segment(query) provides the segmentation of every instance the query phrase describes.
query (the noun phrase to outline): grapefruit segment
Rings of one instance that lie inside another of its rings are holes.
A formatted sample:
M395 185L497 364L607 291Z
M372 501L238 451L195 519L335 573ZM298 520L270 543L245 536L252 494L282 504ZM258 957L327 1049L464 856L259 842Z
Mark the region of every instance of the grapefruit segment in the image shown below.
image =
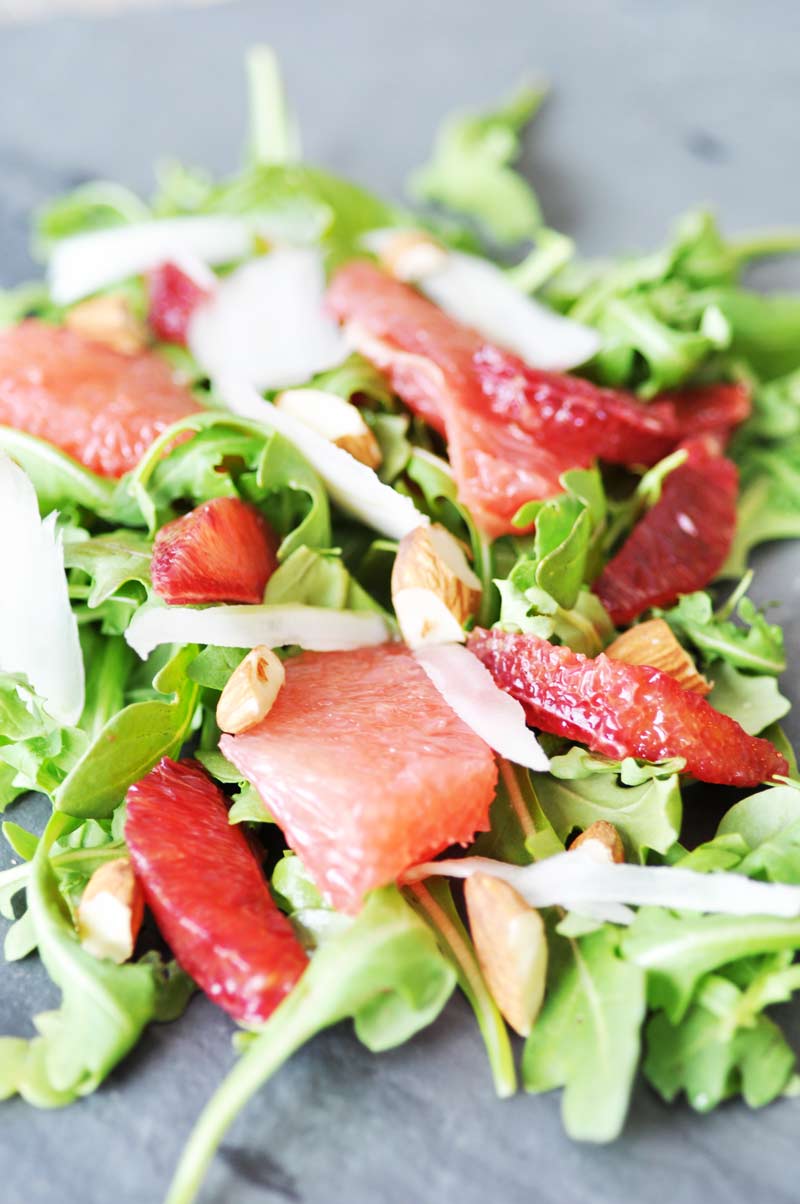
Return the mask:
M715 710L703 697L685 690L673 677L657 669L614 660L602 654L592 659L532 635L477 629L469 636L468 646L490 670L498 684L523 704L529 723L543 731L583 743L593 751L615 758L633 756L655 762L674 757L684 757L687 771L699 780L742 787L753 786L789 770L785 759L769 741L747 735L737 722Z
M169 425L201 409L187 389L175 382L166 363L152 352L124 355L63 327L56 327L32 319L0 332L0 423L20 429L51 443L94 472L116 478L135 467L145 450Z
M680 595L705 588L721 569L729 552L735 530L738 476L735 464L718 453L718 436L708 435L686 442L687 460L666 477L659 499L637 524L620 550L605 567L594 588L616 625L627 624L650 607L672 605Z
M219 747L252 784L319 886L336 907L354 913L368 891L396 880L410 866L439 852L450 844L470 841L478 830L486 830L496 782L495 762L489 747L457 717L407 649L399 645L386 645L349 652L305 653L286 662L286 681L267 719L240 736L223 736Z
M177 763L165 757L147 776L130 788L127 795L125 835L135 870L159 927L177 960L208 996L237 1020L249 1024L263 1023L302 975L308 960L289 922L274 903L267 882L241 828L229 824L225 796L197 763L188 759Z
M171 605L198 605L214 603L261 603L268 580L277 566L277 538L264 518L256 508L234 497L212 499L161 528L156 536L151 563L151 575L155 592Z

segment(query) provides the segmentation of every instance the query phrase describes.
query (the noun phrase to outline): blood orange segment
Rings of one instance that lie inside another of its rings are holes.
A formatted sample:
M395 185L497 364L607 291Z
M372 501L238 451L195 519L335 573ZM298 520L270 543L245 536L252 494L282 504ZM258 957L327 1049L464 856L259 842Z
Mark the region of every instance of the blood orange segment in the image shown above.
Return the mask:
M207 297L208 293L174 264L167 262L152 270L148 275L149 305L147 322L160 340L186 346L189 321L194 311Z
M187 390L175 382L166 363L151 351L127 356L66 329L30 320L0 332L0 423L26 431L53 444L90 469L104 476L118 477L134 467L150 444L171 424L201 409Z
M210 500L183 516L165 525L156 536L151 564L152 581L155 592L171 605L194 605L222 602L255 604L262 601L266 585L277 565L277 538L259 511L237 498L225 497Z
M682 594L702 589L712 580L724 564L735 532L738 477L735 465L717 453L716 436L706 436L686 443L687 460L666 477L659 499L637 524L617 555L609 562L593 587L616 625L627 624L649 607L670 605Z
M219 747L255 787L319 886L337 907L354 913L368 891L396 880L406 868L439 852L450 844L470 841L477 831L485 830L497 780L492 751L451 710L407 649L396 644L349 652L305 653L286 662L286 681L268 717L260 725L236 737L223 736Z
M685 757L686 771L700 780L743 787L754 786L788 770L787 762L769 741L750 736L733 720L715 710L702 696L684 690L675 679L659 670L614 660L603 655L591 659L531 635L476 629L469 637L468 646L489 669L498 684L523 704L529 723L543 731L586 744L591 750L616 758L634 756L654 762L674 757Z
M165 757L147 776L130 788L127 795L125 833L134 867L158 926L178 961L213 1001L242 1023L253 1024L265 1021L302 974L308 960L286 917L277 908L260 867L240 827L229 825L225 796L197 763L188 759L177 763Z
M688 439L706 433L720 435L724 441L734 428L747 419L751 412L751 398L749 389L741 383L715 383L685 389L672 393L660 395L651 408L659 411L670 406L681 438Z

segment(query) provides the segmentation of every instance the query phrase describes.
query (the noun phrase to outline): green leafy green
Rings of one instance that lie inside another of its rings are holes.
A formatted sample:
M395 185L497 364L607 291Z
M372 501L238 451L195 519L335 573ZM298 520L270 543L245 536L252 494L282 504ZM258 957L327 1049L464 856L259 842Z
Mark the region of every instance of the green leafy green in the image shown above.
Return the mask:
M678 838L682 813L679 773L683 766L682 760L653 765L628 759L620 763L593 755L577 746L564 755L551 758L550 774L536 774L535 785L540 804L562 843L576 829L582 831L598 820L610 821L620 833L629 858L643 863L649 850L665 854Z
M713 688L708 697L709 702L718 710L736 720L751 735L757 734L786 715L791 707L790 701L780 693L776 679L769 675L749 675L742 672L726 661L717 661L707 671L707 675L713 683Z
M409 901L431 926L436 935L438 945L455 969L459 984L475 1014L485 1045L498 1098L506 1098L514 1094L517 1086L514 1059L505 1023L488 989L469 936L455 908L448 883L442 879L425 884L420 883L408 888Z
M188 645L179 649L167 664L155 677L153 686L161 694L171 694L173 699L154 699L131 703L112 717L72 769L54 795L55 806L61 811L80 817L102 817L108 815L122 800L128 787L143 777L164 756L176 756L192 730L199 697L199 687L188 675L188 666L197 654L196 646Z
M319 948L302 978L251 1043L203 1111L185 1148L165 1204L187 1204L192 1200L215 1151L231 1123L251 1097L295 1051L319 1031L351 1016L358 1036L371 1050L394 1048L435 1019L456 985L454 971L438 950L432 933L393 886L372 893L351 926Z
M439 131L431 160L412 176L411 189L415 196L473 218L499 243L510 243L532 238L542 223L540 208L530 184L510 166L520 153L520 134L542 104L547 91L544 87L524 86L502 107L483 114L454 116L446 120Z
M337 609L362 610L380 610L379 606L350 574L335 550L319 551L306 547L298 547L271 576L265 592L264 603L277 604L296 603Z
M738 625L726 616L730 611L730 603L715 615L711 596L704 592L684 595L672 609L662 614L664 618L681 641L693 645L701 654L705 665L721 659L736 668L756 674L780 674L786 667L782 629L776 625L768 623L763 613L758 610L749 598L741 595L739 587L734 603L735 611L741 621ZM750 572L741 583L746 589L753 577Z
M151 541L138 533L126 530L117 530L88 539L65 541L65 567L80 570L90 578L91 586L85 601L91 610L110 598L123 586L135 581L145 587L141 592L141 601L145 599L150 580Z
M562 1117L566 1132L576 1140L603 1142L617 1138L624 1124L640 1049L640 1030L645 1014L645 975L637 965L618 956L619 934L609 925L578 940L550 934L550 964L545 1004L525 1046L522 1068L524 1089L535 1094L563 1086Z
M526 769L498 757L499 778L496 795L491 807L489 831L478 835L471 848L474 854L521 865L564 851L563 841L558 838L534 788L532 774Z

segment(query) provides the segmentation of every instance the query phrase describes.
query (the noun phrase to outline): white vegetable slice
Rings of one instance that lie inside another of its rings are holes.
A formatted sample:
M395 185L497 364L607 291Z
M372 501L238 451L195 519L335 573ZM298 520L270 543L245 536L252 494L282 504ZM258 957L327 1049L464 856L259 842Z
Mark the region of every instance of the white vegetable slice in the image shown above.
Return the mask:
M523 709L520 703L497 686L488 670L474 655L461 645L453 643L427 646L417 649L414 655L426 674L458 716L499 755L519 765L538 771L547 771L550 762L533 733L527 728Z
M647 866L611 863L602 865L570 851L527 866L517 866L479 857L430 863L416 867L405 876L407 880L439 875L463 878L475 873L493 874L512 885L532 907L560 905L574 911L596 915L603 905L625 904L734 915L768 915L791 918L800 915L800 887L756 881L739 874L722 872L706 873L664 866Z
M252 382L259 389L279 389L307 382L313 375L341 363L349 351L337 323L324 310L325 278L321 253L315 248L280 247L247 263L222 279L212 296L194 311L188 327L188 344L196 359L210 377L232 372Z
M84 667L76 619L71 609L65 573L62 540L56 529L56 513L40 518L35 488L24 471L5 455L0 453L0 561L3 567L4 582L0 595L0 670L25 676L51 716L66 726L77 723L83 708L85 686Z
M257 390L248 381L236 376L227 375L214 380L215 392L231 411L275 429L297 448L321 477L331 497L340 508L387 537L398 540L418 526L428 524L429 519L418 511L412 501L381 481L375 472L286 412L265 402Z
M455 251L447 251L441 256L425 255L409 240L407 253L400 244L398 253L391 255L392 245L410 232L387 229L370 231L362 241L367 248L390 262L394 275L411 281L444 311L492 341L517 354L532 366L546 370L563 371L576 367L591 358L600 348L601 340L597 331L558 314L520 291L504 271L489 260Z
M51 295L56 304L70 304L103 288L147 271L167 261L174 263L204 287L213 285L215 278L205 265L226 263L242 258L251 252L254 236L260 228L250 220L227 216L187 216L125 225L78 235L58 242L51 254L48 270Z
M312 651L349 650L382 643L392 638L389 627L380 613L369 611L345 611L302 605L221 605L199 609L175 606L145 605L137 611L125 633L126 641L144 660L156 646L173 643L197 643L229 647L252 648L262 644L270 648L295 644Z

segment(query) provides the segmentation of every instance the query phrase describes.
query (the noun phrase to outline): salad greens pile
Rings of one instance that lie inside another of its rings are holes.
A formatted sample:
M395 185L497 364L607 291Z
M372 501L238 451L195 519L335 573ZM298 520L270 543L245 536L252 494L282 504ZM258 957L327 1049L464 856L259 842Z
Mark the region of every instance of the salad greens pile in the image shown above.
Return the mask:
M157 946L121 966L89 954L75 936L76 907L94 870L124 853L125 791L164 758L188 747L231 797L230 820L262 836L274 895L312 954L310 968L263 1029L237 1034L238 1061L204 1113L186 1149L169 1197L171 1204L190 1201L230 1120L295 1050L324 1027L352 1018L358 1038L374 1051L395 1047L435 1020L458 983L475 1012L499 1096L517 1089L514 1049L449 885L442 881L374 891L355 920L333 911L292 852L275 856L276 832L259 798L217 748L216 700L247 649L189 644L161 645L140 660L124 638L132 619L160 606L149 577L153 538L166 521L211 498L238 497L258 507L280 537L279 563L263 602L378 613L391 625L390 576L397 544L333 504L319 474L283 434L224 409L189 350L156 344L205 407L158 438L135 469L116 482L96 475L41 439L0 427L0 446L33 481L43 516L55 510L86 673L85 704L77 723L61 724L20 674L0 673L0 809L32 790L49 796L54 813L40 836L9 820L2 826L14 863L0 874L0 912L9 921L3 950L9 962L37 953L62 997L58 1009L34 1017L36 1036L0 1039L0 1099L18 1094L37 1107L58 1107L96 1089L153 1023L176 1019L192 997L193 983ZM785 664L782 632L749 598L748 552L762 541L800 537L800 297L759 295L742 282L742 270L755 258L800 248L798 233L729 241L706 211L686 215L663 250L602 262L580 260L569 237L545 225L534 191L513 167L523 129L544 99L543 89L525 88L494 112L448 119L427 164L413 176L414 222L448 246L476 252L488 239L516 287L600 332L600 350L582 370L592 380L634 390L644 399L687 382L742 380L752 388L754 413L735 436L730 452L741 472L738 530L725 575L734 584L719 597L703 591L686 596L661 615L713 685L710 702L750 733L766 733L797 766L780 724L791 706L777 683ZM520 1084L532 1094L561 1088L564 1128L575 1139L604 1143L622 1131L636 1070L668 1102L681 1095L702 1112L739 1093L751 1107L797 1091L796 1055L767 1010L800 990L800 919L714 915L641 907L628 927L547 909L549 965L545 1003L521 1054ZM567 472L559 495L523 508L519 527L535 522L535 534L486 539L460 501L436 434L406 413L379 372L357 354L305 384L357 399L383 454L380 478L467 544L484 590L479 623L537 635L595 656L616 633L589 584L685 455L675 452L623 493L596 469ZM616 826L629 862L736 873L768 882L800 884L800 783L794 776L732 803L712 838L690 850L682 842L682 801L701 809L706 788L681 777L683 762L614 761L552 737L543 737L552 768L540 775L503 761L490 826L469 851L521 866L550 857L598 819ZM156 192L148 204L115 183L86 184L37 214L34 245L45 257L73 236L155 220L208 214L267 218L276 241L321 247L327 270L363 252L362 237L374 228L409 225L409 213L300 159L299 139L269 50L250 56L252 122L248 162L234 178L221 182L175 162L159 168ZM0 297L0 324L11 325L30 315L59 324L71 307L53 301L45 284L10 289ZM146 283L140 275L112 288L143 318L147 311Z

